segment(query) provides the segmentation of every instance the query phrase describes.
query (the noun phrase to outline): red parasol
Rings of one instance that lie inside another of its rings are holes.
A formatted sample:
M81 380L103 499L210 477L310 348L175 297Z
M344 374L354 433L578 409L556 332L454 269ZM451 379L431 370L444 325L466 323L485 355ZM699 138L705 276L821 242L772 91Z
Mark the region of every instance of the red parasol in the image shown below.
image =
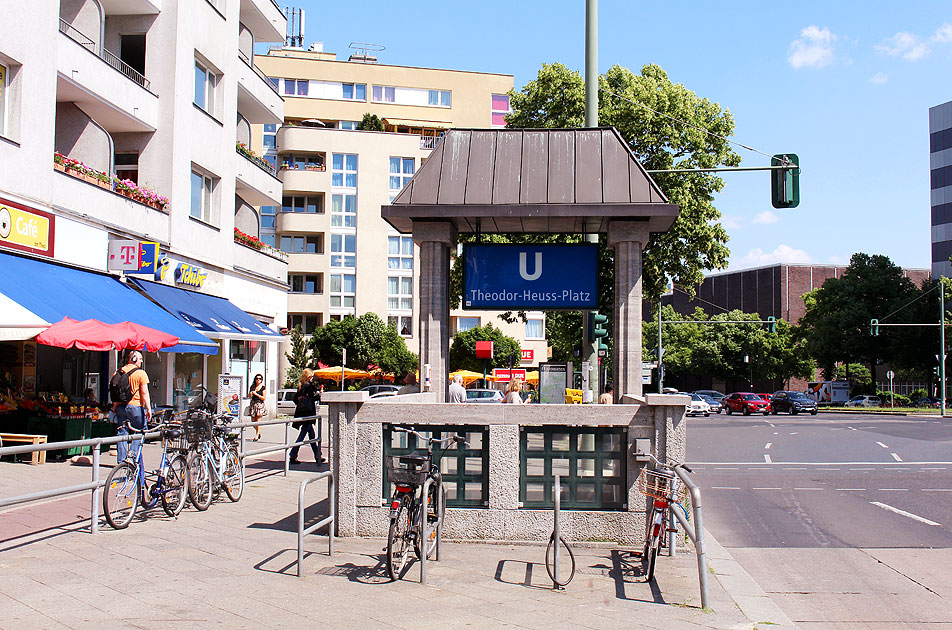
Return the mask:
M75 347L82 350L105 351L113 349L143 349L152 352L175 345L179 342L179 337L128 321L115 324L107 324L94 319L78 321L65 317L62 321L55 323L36 337L37 342L46 345L67 348Z

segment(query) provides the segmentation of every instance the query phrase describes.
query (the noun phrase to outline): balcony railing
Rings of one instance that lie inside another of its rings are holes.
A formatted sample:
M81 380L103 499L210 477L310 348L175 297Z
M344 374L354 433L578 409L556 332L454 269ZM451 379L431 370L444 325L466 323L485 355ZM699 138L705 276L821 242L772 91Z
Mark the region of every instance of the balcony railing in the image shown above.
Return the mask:
M110 51L101 46L97 46L94 41L76 29L68 22L60 18L60 32L69 37L98 56L109 65L145 89L150 91L150 81L137 71Z
M278 88L267 75L264 74L243 51L239 50L238 53L239 58L255 72L276 94L280 95Z
M269 174L273 177L276 176L275 169L273 165L249 149L242 142L236 142L236 152L262 170Z
M420 145L422 149L434 149L439 143L442 139L442 135L440 136L421 136L421 140Z

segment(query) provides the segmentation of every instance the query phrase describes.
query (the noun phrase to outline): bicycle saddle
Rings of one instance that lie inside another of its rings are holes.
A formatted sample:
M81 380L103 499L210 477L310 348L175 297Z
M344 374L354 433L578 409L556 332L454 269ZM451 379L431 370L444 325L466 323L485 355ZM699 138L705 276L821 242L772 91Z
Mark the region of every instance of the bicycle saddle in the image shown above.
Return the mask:
M178 439L182 434L180 429L168 429L163 432L163 434L166 438L173 439Z
M427 458L425 453L423 453L416 451L406 456L400 456L399 459L401 463L418 466L420 466L424 464Z

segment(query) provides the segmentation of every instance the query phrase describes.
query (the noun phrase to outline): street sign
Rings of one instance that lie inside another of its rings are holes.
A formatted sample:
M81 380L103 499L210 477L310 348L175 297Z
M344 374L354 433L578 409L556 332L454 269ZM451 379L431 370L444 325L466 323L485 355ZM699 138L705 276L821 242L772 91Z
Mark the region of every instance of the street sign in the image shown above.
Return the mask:
M535 245L467 244L464 249L464 280L463 309L516 310L591 309L597 307L597 244Z
M521 362L532 362L534 359L534 349L521 349Z
M475 350L476 358L487 359L493 359L493 341L476 341L475 346Z
M889 380L891 381L893 380L895 375L893 371L891 370L889 371L888 371L886 375Z

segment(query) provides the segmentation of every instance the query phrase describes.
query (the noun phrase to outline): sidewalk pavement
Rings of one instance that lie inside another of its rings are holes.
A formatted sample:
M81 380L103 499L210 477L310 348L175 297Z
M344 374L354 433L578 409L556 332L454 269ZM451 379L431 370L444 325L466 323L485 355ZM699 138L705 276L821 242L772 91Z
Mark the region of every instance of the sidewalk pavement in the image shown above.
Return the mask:
M641 582L641 564L630 548L608 545L575 548L578 569L574 580L562 591L553 591L544 567L544 546L445 541L440 561L427 564L428 584L419 584L419 564L412 563L401 582L389 582L384 565L385 539L337 539L334 557L328 557L326 536L306 537L302 578L296 578L297 495L300 482L319 469L311 462L301 465L285 478L279 453L269 459L249 460L244 497L234 504L222 495L205 513L189 507L175 520L158 508L138 514L127 530L115 531L102 521L98 536L89 534L89 493L0 511L0 625L4 628L99 628L105 623L132 628L257 628L296 627L350 629L403 628L415 630L474 627L547 629L686 628L793 628L792 624L723 548L708 535L712 611L700 609L696 556L684 551L674 558L659 557L654 582ZM0 462L0 497L89 481L91 468L64 462L35 466ZM307 521L316 523L327 511L325 483L320 481L308 487ZM267 426L261 447L280 434ZM103 454L103 478L115 459Z

